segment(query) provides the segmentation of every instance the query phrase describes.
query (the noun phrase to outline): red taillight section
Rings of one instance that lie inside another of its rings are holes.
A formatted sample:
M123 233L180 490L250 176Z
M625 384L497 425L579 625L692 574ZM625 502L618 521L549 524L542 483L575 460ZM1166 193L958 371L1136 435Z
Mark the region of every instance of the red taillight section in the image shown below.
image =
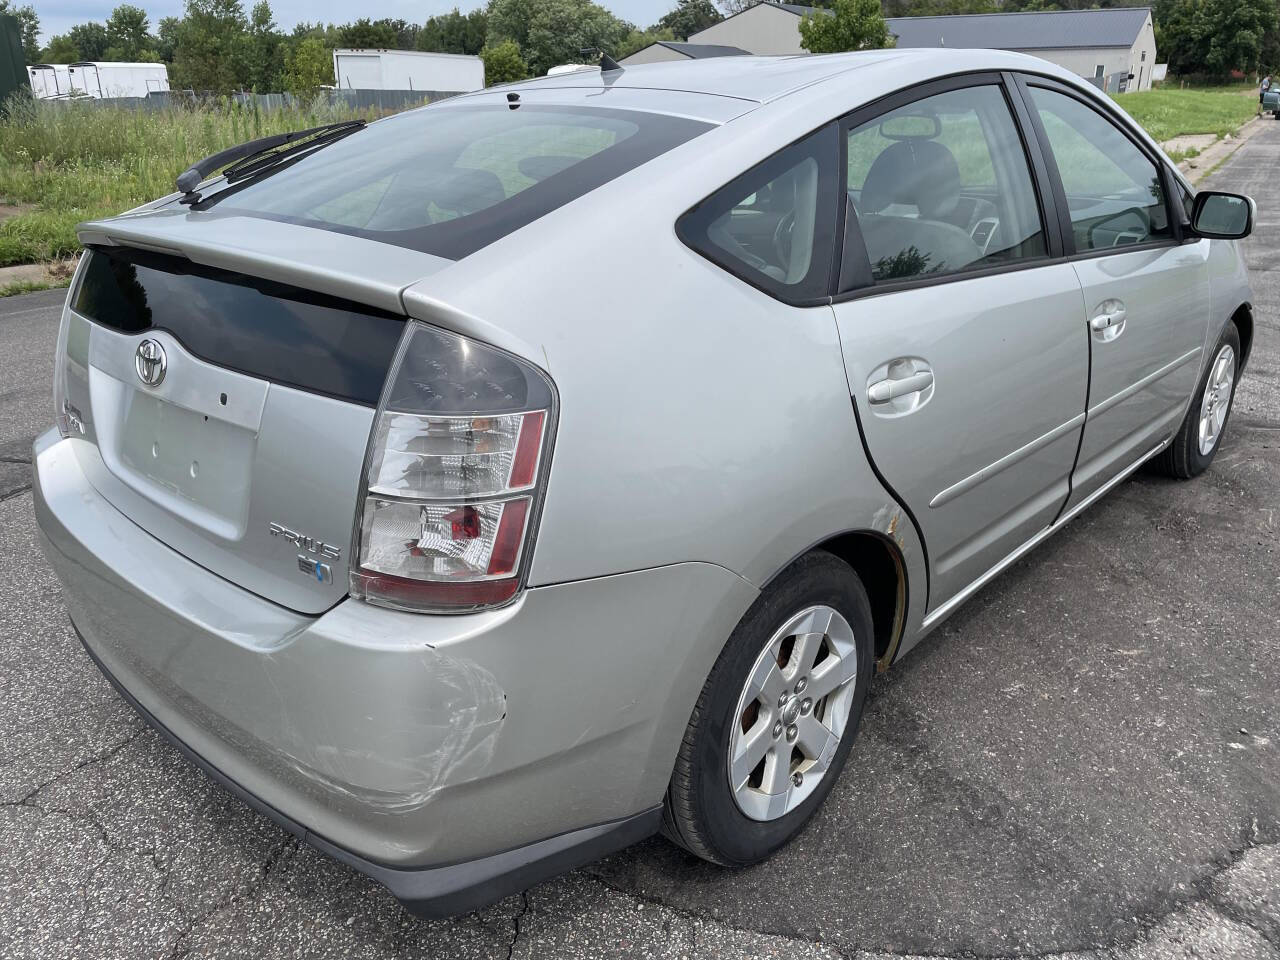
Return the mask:
M545 470L554 408L554 391L547 377L526 362L494 348L412 321L376 417L362 485L366 491L359 520L350 582L352 594L373 603L410 610L459 612L506 602L518 594Z
M515 490L534 484L542 439L545 415L542 411L524 415L517 442L511 470L509 486Z
M525 529L529 500L521 500L513 503L505 510L496 535L494 547L490 557L488 572L491 576L503 576L512 574L515 570Z

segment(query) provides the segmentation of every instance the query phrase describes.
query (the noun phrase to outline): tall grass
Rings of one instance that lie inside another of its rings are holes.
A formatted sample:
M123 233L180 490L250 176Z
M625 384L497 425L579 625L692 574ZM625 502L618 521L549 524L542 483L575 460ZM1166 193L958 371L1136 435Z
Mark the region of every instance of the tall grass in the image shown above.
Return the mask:
M35 204L35 209L0 222L0 265L48 260L74 254L79 248L74 229L78 222L113 215L173 191L175 177L198 159L245 140L360 116L373 120L375 112L363 113L317 101L311 106L268 111L232 103L152 110L86 103L45 103L15 98L0 126L0 201L17 204Z

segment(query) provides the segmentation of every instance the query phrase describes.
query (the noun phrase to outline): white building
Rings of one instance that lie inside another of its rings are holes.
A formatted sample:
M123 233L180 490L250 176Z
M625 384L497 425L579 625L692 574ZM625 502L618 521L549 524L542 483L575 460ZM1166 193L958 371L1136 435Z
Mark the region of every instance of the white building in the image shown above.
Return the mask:
M899 47L993 48L1022 52L1054 62L1112 92L1150 89L1156 54L1154 31L1149 7L901 18L888 18L887 24ZM689 44L730 46L757 55L793 55L807 52L800 46L799 22L805 14L826 15L826 9L765 1L690 36Z
M402 90L458 93L479 90L484 87L484 66L481 57L429 52L376 49L337 49L333 51L334 74L337 87L341 89L366 90Z

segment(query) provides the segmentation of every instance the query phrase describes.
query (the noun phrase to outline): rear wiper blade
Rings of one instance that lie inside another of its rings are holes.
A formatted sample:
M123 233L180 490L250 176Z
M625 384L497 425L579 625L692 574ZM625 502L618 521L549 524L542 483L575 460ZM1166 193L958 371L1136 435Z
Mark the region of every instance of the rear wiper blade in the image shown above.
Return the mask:
M360 119L334 123L299 131L293 131L242 143L204 158L177 177L176 187L184 194L178 202L189 204L198 202L201 196L196 190L200 183L216 170L227 167L225 174L229 182L246 177L301 149L326 144L364 127L366 122ZM274 152L278 147L293 144L290 149Z

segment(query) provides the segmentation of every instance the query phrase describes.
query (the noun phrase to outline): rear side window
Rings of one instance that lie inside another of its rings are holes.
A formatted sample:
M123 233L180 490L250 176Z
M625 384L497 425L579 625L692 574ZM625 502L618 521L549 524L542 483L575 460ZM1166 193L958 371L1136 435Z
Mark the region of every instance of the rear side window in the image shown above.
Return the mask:
M883 282L955 273L1045 256L1046 247L1036 195L1023 145L1000 87L993 85L952 90L902 107L848 131L847 184L870 264L871 279Z
M834 124L785 149L734 180L683 215L677 223L677 233L686 244L738 277L787 302L806 302L827 296L833 257L837 204L837 131Z
M209 197L201 206L221 205L221 209L359 236L458 260L711 128L706 122L652 113L577 106L472 104L426 108L389 118L241 185L232 185Z

